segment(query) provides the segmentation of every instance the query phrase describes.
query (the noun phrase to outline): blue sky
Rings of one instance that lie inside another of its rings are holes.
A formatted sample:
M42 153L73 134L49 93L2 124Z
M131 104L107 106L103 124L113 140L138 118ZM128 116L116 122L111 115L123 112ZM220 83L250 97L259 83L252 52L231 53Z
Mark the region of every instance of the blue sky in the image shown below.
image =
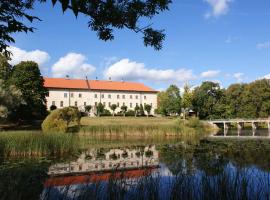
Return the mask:
M171 84L176 84L181 88L186 81L191 85L197 85L206 80L218 81L224 87L236 82L249 82L265 76L270 77L270 0L173 0L169 10L155 17L151 21L142 19L141 24L153 23L154 28L165 29L166 37L162 51L156 51L152 48L143 46L142 35L126 30L115 30L115 40L107 42L98 40L96 33L91 31L87 26L88 18L82 15L76 19L70 10L63 14L59 5L53 8L50 1L45 4L37 4L35 8L31 13L41 18L43 20L32 24L38 29L33 33L26 34L22 33L14 35L16 43L11 46L14 56L11 63L15 64L22 60L34 60L39 63L43 75L53 77L63 77L67 74L72 77L76 78L88 76L89 79L106 79L110 77L114 80L138 81L143 82L156 89L164 89Z

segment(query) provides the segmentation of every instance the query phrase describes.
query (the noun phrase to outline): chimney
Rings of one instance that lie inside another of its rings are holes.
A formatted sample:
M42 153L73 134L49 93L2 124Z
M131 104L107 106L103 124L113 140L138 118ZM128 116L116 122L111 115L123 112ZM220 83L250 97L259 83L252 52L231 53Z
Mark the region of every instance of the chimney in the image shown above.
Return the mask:
M98 77L96 77L96 81L98 81Z
M69 80L69 74L68 76L67 74L65 79Z
M109 81L111 81L111 77L109 77Z

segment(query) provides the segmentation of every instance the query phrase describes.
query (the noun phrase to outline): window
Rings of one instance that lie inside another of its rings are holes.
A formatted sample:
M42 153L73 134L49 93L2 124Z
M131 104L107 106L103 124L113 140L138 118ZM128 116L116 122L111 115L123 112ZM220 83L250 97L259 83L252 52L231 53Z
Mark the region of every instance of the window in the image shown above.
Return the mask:
M45 95L48 97L49 97L49 93L51 92L49 92Z
M103 95L102 93L101 98L104 98L104 94Z
M108 98L111 99L111 94L110 95L109 93Z
M120 97L120 95L117 95L117 99L121 98Z
M130 108L132 108L132 103L130 103Z
M93 95L96 97L94 98L98 98L98 95L97 94Z
M117 106L118 108L120 104L118 103L120 102L117 102Z
M144 96L145 101L146 100L146 96Z
M75 101L74 105L77 106L77 101Z
M135 98L138 99L138 95L136 95Z
M106 102L103 102L104 108L106 106Z
M152 103L150 103L150 104L152 108Z
M133 98L131 94L130 97L131 100Z
M72 93L70 93L71 98L75 97L74 96L74 94Z
M123 101L123 106L125 106L125 103Z
M55 105L55 101L52 101L52 105L56 106Z
M138 106L138 103L136 103L136 106Z
M83 97L82 96L81 92L80 94L79 92L79 98Z
M60 107L63 107L63 101L60 101Z
M67 98L68 94L67 96L67 93L64 93L64 98Z
M95 102L95 106L97 106L97 102Z
M109 106L111 106L111 102L109 102Z
M86 102L84 102L84 106L86 106Z
M122 95L122 99L125 99L125 95Z

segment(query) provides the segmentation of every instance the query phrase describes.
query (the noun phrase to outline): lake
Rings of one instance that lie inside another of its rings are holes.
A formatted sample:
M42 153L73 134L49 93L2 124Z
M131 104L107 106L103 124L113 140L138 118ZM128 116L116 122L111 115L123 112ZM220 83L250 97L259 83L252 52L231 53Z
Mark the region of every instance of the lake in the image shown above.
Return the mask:
M230 138L226 139L217 137L207 138L196 138L187 141L180 138L170 137L164 137L156 139L142 138L109 137L95 138L92 146L81 150L79 153L65 157L46 157L35 159L0 159L0 199L7 199L125 199L270 199L270 140L264 139Z

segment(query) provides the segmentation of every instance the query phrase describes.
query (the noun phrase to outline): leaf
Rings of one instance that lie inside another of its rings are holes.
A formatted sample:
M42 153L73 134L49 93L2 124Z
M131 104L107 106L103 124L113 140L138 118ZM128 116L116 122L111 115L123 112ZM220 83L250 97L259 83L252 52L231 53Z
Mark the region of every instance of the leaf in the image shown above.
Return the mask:
M71 0L71 4L73 12L76 17L78 16L78 4L77 0Z
M57 1L58 0L52 0L53 7L54 5L55 7L55 5Z
M69 0L63 0L61 1L62 5L62 9L64 13L68 7L69 3Z

